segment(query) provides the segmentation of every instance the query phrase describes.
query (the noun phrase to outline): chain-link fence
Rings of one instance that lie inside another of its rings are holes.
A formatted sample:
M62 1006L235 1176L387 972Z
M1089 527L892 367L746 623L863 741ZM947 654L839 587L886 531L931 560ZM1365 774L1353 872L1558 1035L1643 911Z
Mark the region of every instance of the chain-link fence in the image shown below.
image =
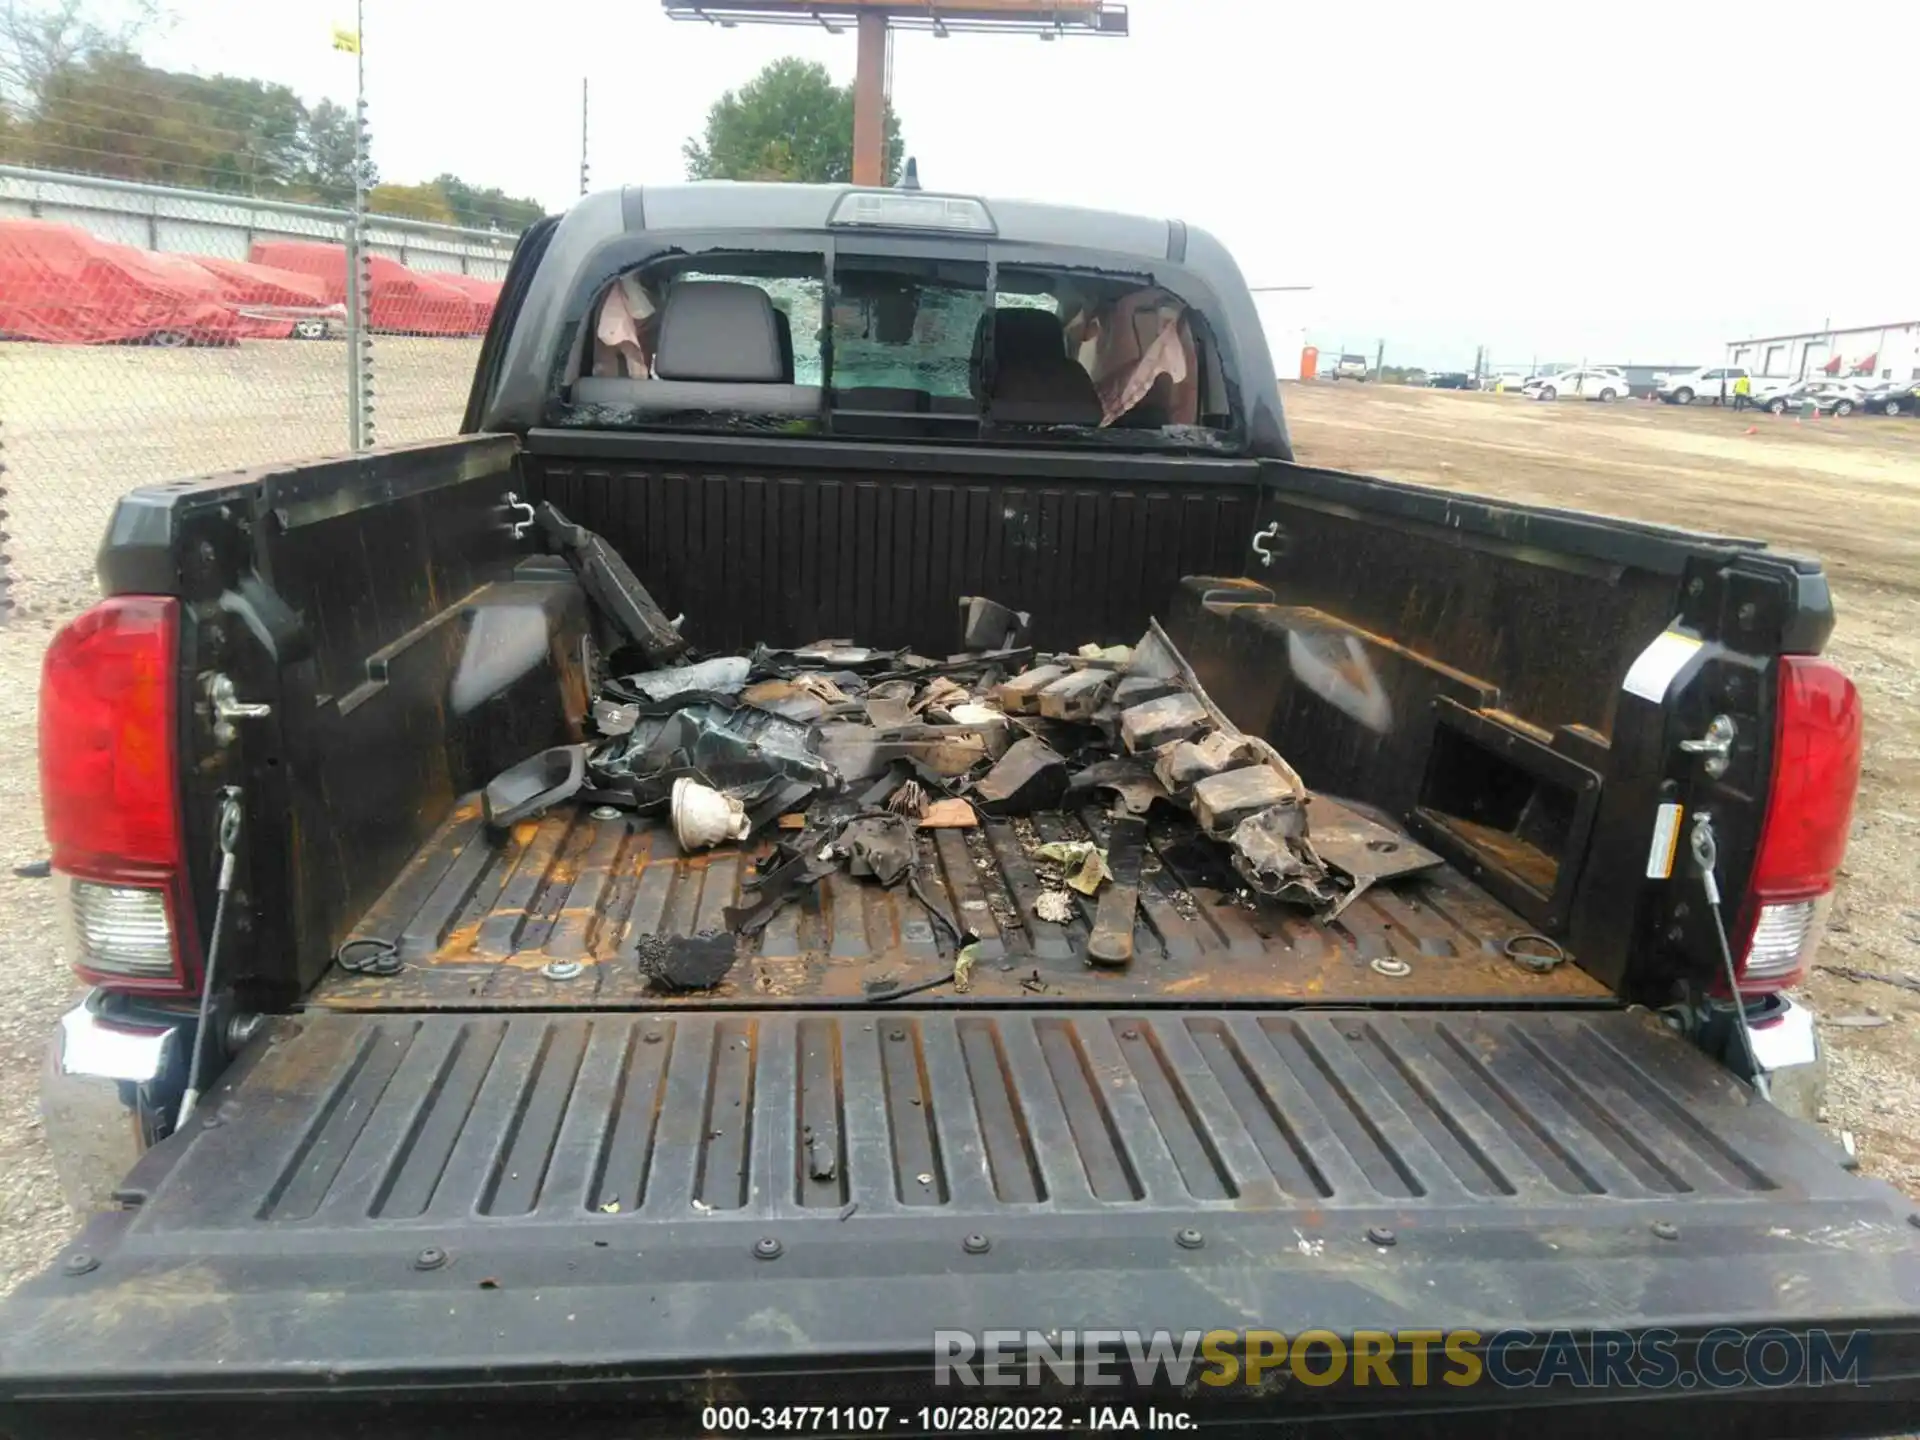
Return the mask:
M511 250L512 236L368 217L365 223L365 303L357 318L348 302L351 212L0 167L0 462L5 462L6 564L14 604L58 613L90 602L94 558L115 500L134 485L350 450L359 406L367 443L383 445L432 438L457 430L478 349ZM368 360L357 395L351 356L364 325Z

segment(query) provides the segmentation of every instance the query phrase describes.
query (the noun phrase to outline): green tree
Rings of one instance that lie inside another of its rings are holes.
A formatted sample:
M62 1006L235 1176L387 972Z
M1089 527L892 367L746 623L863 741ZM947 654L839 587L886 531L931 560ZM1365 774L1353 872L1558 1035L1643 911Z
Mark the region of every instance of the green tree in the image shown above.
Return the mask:
M36 111L50 77L98 52L132 52L138 39L160 23L156 0L0 0L0 107L12 109L16 133L20 116Z
M304 136L303 163L298 186L307 198L336 207L350 204L354 193L354 120L351 111L324 98L307 112ZM370 156L366 163L365 185L370 189L379 183L378 171Z
M385 183L370 189L367 202L368 213L409 218L443 224L456 224L456 218L443 193L436 184L429 182L413 185Z
M299 199L341 207L354 195L354 115L326 98L309 107L289 87L226 74L209 76L158 69L141 60L134 42L155 23L155 0L0 0L0 159L197 189ZM543 214L540 204L445 173L419 185L383 184L370 156L362 174L373 212L517 233Z
M538 202L509 196L499 189L476 187L451 174L443 173L432 182L442 193L458 224L481 229L496 227L503 232L517 234L543 215L545 210Z
M688 140L683 147L689 178L844 183L852 179L853 87L835 86L824 65L787 56L770 64L738 91L727 91L709 110L703 138ZM890 184L898 179L905 150L898 121L889 103L885 116L885 180Z
M209 77L153 69L125 50L97 50L65 63L42 79L37 103L23 124L20 146L36 164L170 184L253 194L282 194L302 173L307 112L296 93L284 86L220 75Z
M210 144L212 180L217 188L234 188L250 193L279 193L297 183L304 169L307 108L296 93L287 86L222 75L206 78L177 76L187 97L210 113L207 133L221 138L221 144Z

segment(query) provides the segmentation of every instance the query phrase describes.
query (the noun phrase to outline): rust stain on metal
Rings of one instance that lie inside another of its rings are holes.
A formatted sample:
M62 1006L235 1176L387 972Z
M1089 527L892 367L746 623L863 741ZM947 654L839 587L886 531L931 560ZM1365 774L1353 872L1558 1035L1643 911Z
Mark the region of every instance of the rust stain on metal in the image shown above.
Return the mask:
M477 802L469 799L354 929L357 935L403 937L404 971L390 978L328 973L311 1003L341 1009L625 1007L683 1008L848 1002L939 979L953 968L955 943L904 884L889 890L836 874L780 911L715 990L671 997L653 990L634 961L635 942L648 934L692 935L718 928L769 842L685 857L660 817L632 817L616 830L565 807L521 824L505 841L485 835ZM1193 868L1205 854L1178 834L1150 831L1133 961L1124 971L1100 972L1085 963L1089 906L1064 925L1034 927L1025 918L1041 880L1030 853L1039 842L1103 835L1106 818L1097 807L920 836L920 885L983 945L965 995L935 986L922 1003L974 1004L1215 1000L1278 1003L1429 999L1606 998L1607 990L1571 963L1542 976L1513 964L1499 950L1526 925L1450 870L1374 888L1330 926L1211 884ZM555 959L577 960L584 973L563 985L536 973ZM1372 959L1405 961L1412 973L1396 980L1371 969Z

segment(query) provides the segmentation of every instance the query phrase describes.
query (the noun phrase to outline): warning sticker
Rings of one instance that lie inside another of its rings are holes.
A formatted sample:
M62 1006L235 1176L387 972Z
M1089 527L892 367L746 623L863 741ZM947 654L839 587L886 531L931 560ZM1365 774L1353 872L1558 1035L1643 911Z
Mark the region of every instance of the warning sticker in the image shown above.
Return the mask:
M1667 630L1657 637L1638 656L1625 677L1622 689L1657 704L1662 703L1675 676L1702 647L1703 641L1672 630Z

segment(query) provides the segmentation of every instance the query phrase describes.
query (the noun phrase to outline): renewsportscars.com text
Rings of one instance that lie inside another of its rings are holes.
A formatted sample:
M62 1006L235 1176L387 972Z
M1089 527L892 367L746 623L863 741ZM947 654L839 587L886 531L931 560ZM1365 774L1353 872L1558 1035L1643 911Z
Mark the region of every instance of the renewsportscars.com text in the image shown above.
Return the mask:
M935 1331L935 1386L964 1388L1032 1386L1047 1381L1083 1386L1233 1387L1285 1383L1311 1386L1503 1388L1726 1389L1865 1384L1871 1377L1869 1333L1724 1328L1684 1339L1672 1330L1574 1332L1453 1328L1358 1331L1345 1337L1327 1329L1157 1332L1088 1329L1052 1331Z

